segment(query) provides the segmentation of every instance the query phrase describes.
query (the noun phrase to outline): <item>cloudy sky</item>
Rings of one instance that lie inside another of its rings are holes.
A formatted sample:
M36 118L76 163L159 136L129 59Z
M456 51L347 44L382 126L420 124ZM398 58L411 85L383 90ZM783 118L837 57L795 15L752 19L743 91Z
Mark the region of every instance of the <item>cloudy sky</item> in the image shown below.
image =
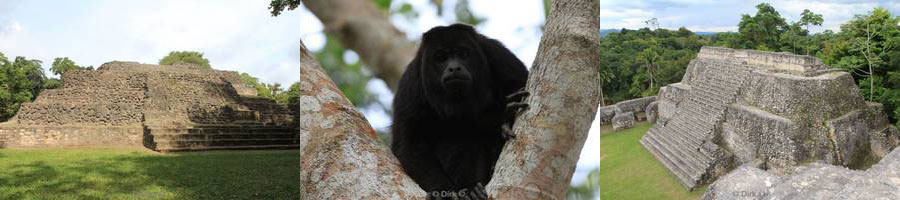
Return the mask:
M685 27L696 32L704 31L713 32L736 31L742 14L756 14L756 4L766 2L773 6L788 22L799 20L801 12L805 9L823 15L824 21L822 27L811 28L815 32L820 32L826 29L838 32L841 25L857 14L864 14L879 6L886 8L894 14L900 13L900 1L833 0L791 0L769 1L717 0L652 0L648 1L632 0L601 0L601 29L615 29L626 28L633 29L645 27L643 21L653 18L657 18L661 28L674 29Z
M139 0L129 1L107 0L77 1L27 0L0 0L0 51L10 58L22 56L43 61L48 75L50 65L55 57L68 57L80 65L92 65L97 67L108 61L135 61L143 63L155 63L171 51L201 51L215 69L245 72L260 78L262 82L289 85L298 81L299 45L301 40L312 50L317 51L325 44L321 23L303 7L272 18L268 10L268 0L195 0L187 1L165 0ZM507 0L503 1L473 1L470 8L478 15L488 19L477 28L484 34L502 41L526 63L530 64L535 56L540 36L539 27L544 20L542 5L539 0L526 1ZM398 7L405 2L412 4L419 13L419 17L411 20L397 15L391 20L413 40L419 39L421 33L434 26L453 23L452 6L445 6L445 15L439 18L436 8L424 0L395 0L392 6ZM386 128L390 123L379 109L364 110L375 127L381 129ZM381 102L390 105L391 96L381 80L369 83L370 90L378 92ZM352 53L348 53L344 59L359 59ZM454 0L447 0L445 5L455 5ZM497 5L505 5L499 10Z

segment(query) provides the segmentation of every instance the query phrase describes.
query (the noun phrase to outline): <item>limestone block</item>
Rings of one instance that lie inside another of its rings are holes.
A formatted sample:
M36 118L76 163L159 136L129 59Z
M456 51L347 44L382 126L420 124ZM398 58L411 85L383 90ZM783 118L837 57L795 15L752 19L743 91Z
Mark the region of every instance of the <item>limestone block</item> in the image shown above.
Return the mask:
M633 112L625 112L623 113L618 113L613 117L612 122L613 128L616 132L617 131L634 127L635 121L635 117Z
M720 180L710 185L706 193L700 198L704 200L720 200L743 199L761 199L773 191L771 187L781 181L778 177L765 171L754 167L749 164L745 164L737 168L727 175L723 176Z
M647 121L651 124L655 124L657 120L658 114L658 101L654 101L650 103L649 103L647 107L645 108L645 112Z
M615 115L615 111L616 107L615 105L609 105L611 106L606 106L598 108L598 110L596 120L598 120L601 125L610 124L612 119Z
M616 108L616 113L632 112L637 113L643 112L647 105L651 102L656 101L656 96L649 96L651 97L646 97L628 100L620 102L615 104Z

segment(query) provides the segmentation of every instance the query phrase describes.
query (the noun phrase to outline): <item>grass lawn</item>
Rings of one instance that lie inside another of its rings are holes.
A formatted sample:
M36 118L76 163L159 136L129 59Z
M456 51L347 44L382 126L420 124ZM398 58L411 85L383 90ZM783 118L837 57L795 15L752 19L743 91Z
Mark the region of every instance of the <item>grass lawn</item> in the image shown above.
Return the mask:
M160 154L141 148L55 148L53 149L0 149L0 199L299 199L299 150L255 151L221 151Z
M603 134L600 139L602 160L597 170L599 183L599 195L601 199L697 199L705 192L706 188L701 188L689 193L649 152L638 142L650 127L648 123L644 122L636 124L635 128L628 129L609 134Z

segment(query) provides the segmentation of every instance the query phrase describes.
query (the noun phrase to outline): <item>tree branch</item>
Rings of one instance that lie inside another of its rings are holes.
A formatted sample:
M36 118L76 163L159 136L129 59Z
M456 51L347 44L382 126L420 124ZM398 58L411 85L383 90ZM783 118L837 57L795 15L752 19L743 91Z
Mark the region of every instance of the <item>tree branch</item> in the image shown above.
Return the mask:
M396 159L383 144L377 141L375 133L362 114L356 111L351 103L334 84L301 41L300 50L300 85L301 89L298 104L297 122L301 135L303 148L301 152L301 180L304 199L424 199L426 194L416 183L405 174Z
M599 42L599 1L585 0L554 0L552 5L545 32L526 87L531 94L527 101L532 107L517 119L514 129L517 135L516 139L508 141L497 163L492 180L486 188L491 197L497 199L563 199L573 173L582 147L598 106L600 81Z
M381 10L371 1L347 0L302 0L305 7L318 17L325 27L325 32L330 35L335 36L347 47L357 52L370 69L374 72L375 76L385 81L392 91L396 89L399 80L407 65L413 59L416 49L416 45L407 39L404 33L398 30L388 19L388 15Z

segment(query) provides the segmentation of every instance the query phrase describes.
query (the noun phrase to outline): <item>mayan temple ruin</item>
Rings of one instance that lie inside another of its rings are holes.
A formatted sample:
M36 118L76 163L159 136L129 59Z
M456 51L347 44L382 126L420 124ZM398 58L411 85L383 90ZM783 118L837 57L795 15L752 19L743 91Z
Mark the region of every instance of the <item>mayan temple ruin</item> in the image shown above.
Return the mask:
M814 57L790 54L711 47L703 47L695 59L691 61L681 82L661 88L656 106L658 110L658 118L653 126L639 142L648 150L689 190L709 183L739 166L750 163L776 175L789 174L792 167L817 162L848 167L852 169L866 168L881 159L900 143L900 133L897 128L889 123L880 104L865 101L849 73L830 68Z
M240 76L237 72L206 69L191 65L151 65L132 62L109 62L94 70L73 70L64 74L61 88L43 91L34 102L23 104L16 115L10 121L0 124L0 146L25 147L103 145L141 145L157 151L170 151L228 149L298 148L297 134L292 125L294 119L288 109L268 99L256 97L255 89L242 86Z

